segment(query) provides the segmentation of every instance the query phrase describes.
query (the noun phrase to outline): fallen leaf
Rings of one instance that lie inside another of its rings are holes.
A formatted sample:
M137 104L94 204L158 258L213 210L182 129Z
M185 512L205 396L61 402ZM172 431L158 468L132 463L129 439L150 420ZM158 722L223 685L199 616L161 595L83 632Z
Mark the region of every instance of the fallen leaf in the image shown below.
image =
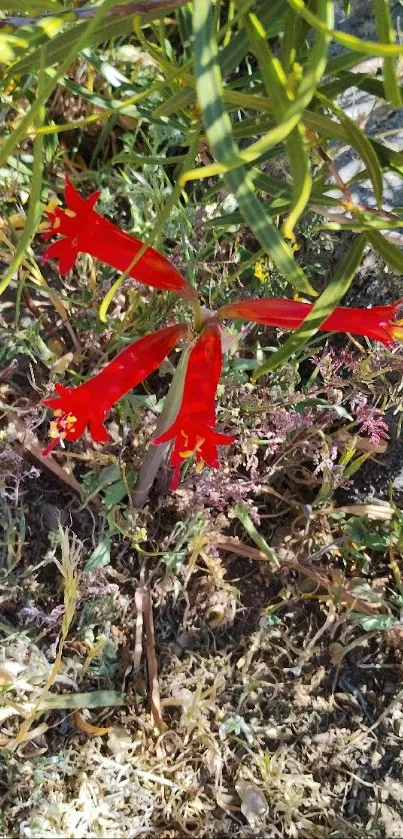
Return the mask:
M102 736L109 733L111 726L103 727L99 727L92 724L88 722L80 712L76 710L73 715L74 723L78 729L90 736Z

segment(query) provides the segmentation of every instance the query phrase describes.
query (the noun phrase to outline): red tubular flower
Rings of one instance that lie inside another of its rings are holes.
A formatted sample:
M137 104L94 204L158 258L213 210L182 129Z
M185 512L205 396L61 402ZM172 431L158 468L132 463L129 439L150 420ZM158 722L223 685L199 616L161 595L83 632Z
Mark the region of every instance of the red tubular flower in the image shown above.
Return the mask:
M156 445L175 439L170 462L174 470L171 489L175 490L179 484L180 466L183 461L195 454L198 472L205 463L216 469L219 465L217 446L231 444L235 436L218 433L214 427L216 422L215 405L215 398L222 367L222 355L220 329L216 323L210 322L205 328L190 353L185 379L181 405L175 421L164 433L153 441Z
M94 210L94 206L101 192L95 192L87 199L83 199L66 176L64 194L68 209L57 208L47 213L51 225L44 235L47 240L57 234L63 237L50 245L43 255L42 261L52 258L59 259L59 271L63 276L72 268L79 253L85 252L123 272L127 269L143 245L142 241L122 231ZM168 260L154 248L148 247L135 265L129 271L129 276L149 286L177 293L187 300L195 300L197 295L194 289Z
M187 326L175 325L160 330L138 340L126 348L111 362L96 375L76 388L56 384L57 397L44 400L43 404L54 410L56 418L50 425L50 435L53 441L43 450L43 455L49 454L62 439L74 441L80 437L88 425L93 441L104 442L109 438L104 424L104 420L111 407L125 394L137 385L159 366L166 356L187 332Z
M394 339L403 339L403 329L400 321L392 322L402 304L402 299L390 305L382 306L375 306L371 308L357 308L337 307L327 319L318 327L322 331L335 331L367 336L389 346ZM282 298L265 298L261 299L249 299L225 305L217 312L221 318L242 318L266 325L289 329L294 329L300 326L304 319L313 308L313 304L304 303Z

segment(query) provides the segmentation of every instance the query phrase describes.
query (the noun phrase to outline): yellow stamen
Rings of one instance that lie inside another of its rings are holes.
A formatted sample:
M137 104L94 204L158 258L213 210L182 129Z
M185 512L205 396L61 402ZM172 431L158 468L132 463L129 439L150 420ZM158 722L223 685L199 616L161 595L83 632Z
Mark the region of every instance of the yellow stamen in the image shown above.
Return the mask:
M184 459L186 459L192 456L194 452L194 450L190 450L184 450L179 453L180 457Z
M205 441L205 438L201 438L199 437L194 448L192 449L186 449L179 453L179 456L184 459L191 457L196 453L199 452ZM182 434L186 439L186 444L188 441L188 436L182 430Z
M50 423L49 430L49 437L52 439L56 439L58 438L62 440L66 438L66 432L64 431L60 431L58 425L58 421L53 421Z
M73 425L77 422L77 418L71 414L70 414L66 417L65 424L65 425L67 429L71 429Z
M49 431L48 433L50 438L55 439L59 436L59 432L57 424L57 421L51 421L49 427Z
M67 209L64 211L66 215L72 218L75 218L77 214L73 210L69 209Z
M195 470L197 474L201 473L205 465L204 461L201 459L196 465Z
M391 331L393 336L396 340L403 341L403 325L399 324L401 323L403 324L403 321L399 321L401 322L397 322L399 325L393 325Z
M45 207L45 212L54 212L54 211L59 205L59 201L55 199L54 199L48 203Z

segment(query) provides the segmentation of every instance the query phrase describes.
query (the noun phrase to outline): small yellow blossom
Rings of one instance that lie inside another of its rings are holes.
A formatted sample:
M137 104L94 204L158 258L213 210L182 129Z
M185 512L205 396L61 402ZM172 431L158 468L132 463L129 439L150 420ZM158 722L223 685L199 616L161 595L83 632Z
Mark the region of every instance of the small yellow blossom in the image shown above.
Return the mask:
M262 283L266 281L269 276L269 272L266 260L258 260L254 266L254 274L257 279Z

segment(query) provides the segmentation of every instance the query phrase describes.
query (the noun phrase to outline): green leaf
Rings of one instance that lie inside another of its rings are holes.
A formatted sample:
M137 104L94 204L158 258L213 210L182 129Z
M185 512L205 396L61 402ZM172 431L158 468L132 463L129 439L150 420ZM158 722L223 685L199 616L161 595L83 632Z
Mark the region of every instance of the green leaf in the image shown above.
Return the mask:
M49 13L63 11L64 5L57 0L10 0L10 2L0 2L0 11L5 13L14 15L19 12L26 14L30 14L34 12L40 12Z
M284 114L281 122L269 130L265 135L241 152L237 148L233 142L231 146L232 153L230 155L228 149L224 159L215 164L187 173L186 180L198 179L216 174L222 174L240 166L244 163L256 162L259 156L268 151L287 137L300 121L304 110L309 105L326 66L326 56L328 37L319 33L314 46L308 68L298 88L297 93ZM329 0L319 0L319 8L324 21L328 23L333 19L332 15L333 5ZM217 61L217 49L214 39L205 39L205 43L214 44L215 57L217 68L216 79L218 79L219 69ZM225 101L225 93L221 78L219 95L222 101ZM198 88L199 100L201 97L200 84ZM224 114L228 120L230 126L228 115Z
M400 88L396 76L397 62L395 57L385 57L383 63L383 81L385 94L385 98L396 108L401 108L403 103ZM372 4L374 9L378 35L380 40L392 44L395 37L388 0L372 0Z
M134 15L130 15L119 17L107 17L108 10L117 4L112 2L97 7L97 13L91 20L77 22L73 11L62 19L67 23L69 22L73 24L65 31L59 34L46 44L44 52L45 67L50 67L64 60L67 52L72 51L73 58L77 57L81 49L98 45L113 38L131 34ZM36 49L26 57L22 58L11 66L5 77L10 78L37 70L39 66L40 52ZM145 13L141 18L142 24L165 17L166 13L162 8Z
M0 281L0 295L5 291L14 277L24 258L27 250L35 234L42 212L41 194L42 188L44 159L43 146L43 139L42 135L37 135L34 141L34 153L32 177L30 188L30 195L25 226L19 240L16 252ZM45 113L43 91L45 87L43 65L41 65L39 76L37 94L37 100L40 104L36 111L35 118L35 124L38 129L45 119Z
M391 268L403 276L403 253L400 248L389 241L378 231L374 230L367 233L367 238L373 247Z
M314 29L325 34L330 38L351 50L370 56L385 56L387 57L403 55L403 45L398 44L382 43L374 41L366 41L354 36L341 31L332 29L323 22L320 17L314 14L308 9L303 0L287 0L290 6L308 22Z
M110 707L121 706L125 704L125 694L110 690L99 690L82 693L53 695L48 693L38 704L35 710L41 711L57 709L73 709L82 708L86 709L102 707Z
M242 62L248 51L248 38L245 28L241 27L231 38L228 44L218 53L218 62L222 75L226 76L234 71ZM258 9L261 22L265 29L267 37L275 37L282 31L284 14L286 10L286 0L271 0L270 4L266 2ZM193 79L192 88L186 88L171 97L155 110L155 115L162 116L168 116L179 111L184 110L194 105L196 97L194 88L197 80ZM227 87L226 92L229 92Z
M274 57L266 39L267 35L255 14L249 14L246 22L251 48L257 58L267 94L272 100L273 110L277 123L285 119L290 98L287 89L287 77L278 59ZM309 200L312 187L312 179L310 171L310 160L302 128L298 124L290 133L286 140L287 150L293 183L292 192L292 203L288 217L285 221L283 227L284 236L289 239L294 239L294 226L304 211Z
M256 545L267 557L273 567L279 567L280 563L279 560L274 551L268 544L262 535L258 531L253 523L248 510L244 505L236 505L234 508L234 513L241 522L249 536Z
M93 573L97 568L109 565L110 563L110 557L111 541L109 537L104 536L99 540L98 544L90 556L83 569L88 573Z
M105 508L109 511L116 505L120 503L127 495L127 483L122 479L114 483L113 483L107 487L104 493L104 502Z
M303 348L316 333L321 325L330 315L348 289L361 262L367 239L365 234L360 234L356 238L342 263L337 270L335 276L315 303L312 309L298 329L294 331L282 347L275 352L252 376L252 380L256 381L262 375L277 368Z
M360 613L349 611L346 616L347 620L357 625L360 625L366 632L380 631L384 631L392 627L396 624L396 620L394 616L384 614L371 616L367 616Z
M239 150L232 133L231 121L223 103L223 82L217 59L217 45L215 40L213 23L214 19L212 3L208 0L200 0L194 8L195 53L198 97L206 128L208 139L215 157L222 164L239 158ZM252 179L245 167L241 166L225 173L225 179L236 198L241 212L261 245L269 255L279 270L295 288L315 296L315 292L304 273L295 261L292 252L267 214L264 206L256 195Z
M317 97L323 104L337 116L344 131L344 136L346 140L357 152L366 165L367 172L373 186L378 207L382 209L383 197L383 184L382 173L377 155L370 141L363 131L359 128L353 120L345 114L343 110L334 102L318 92Z
M53 71L46 71L43 75L44 77L40 92L26 114L20 121L18 125L3 143L0 150L0 166L7 162L14 149L25 137L32 123L36 123L39 114L58 83L59 78L63 77L78 53L86 45L85 40L95 30L109 10L114 4L114 0L107 0L98 8L94 18L87 23L84 30L80 29L80 34L75 39L69 51L63 51L61 64ZM39 62L41 67L47 66L47 49L49 44L39 50ZM29 63L27 68L31 73L34 67ZM57 39L56 37L50 44L54 43Z
M354 459L343 471L343 478L348 479L352 477L361 467L371 455L371 452L366 452Z

